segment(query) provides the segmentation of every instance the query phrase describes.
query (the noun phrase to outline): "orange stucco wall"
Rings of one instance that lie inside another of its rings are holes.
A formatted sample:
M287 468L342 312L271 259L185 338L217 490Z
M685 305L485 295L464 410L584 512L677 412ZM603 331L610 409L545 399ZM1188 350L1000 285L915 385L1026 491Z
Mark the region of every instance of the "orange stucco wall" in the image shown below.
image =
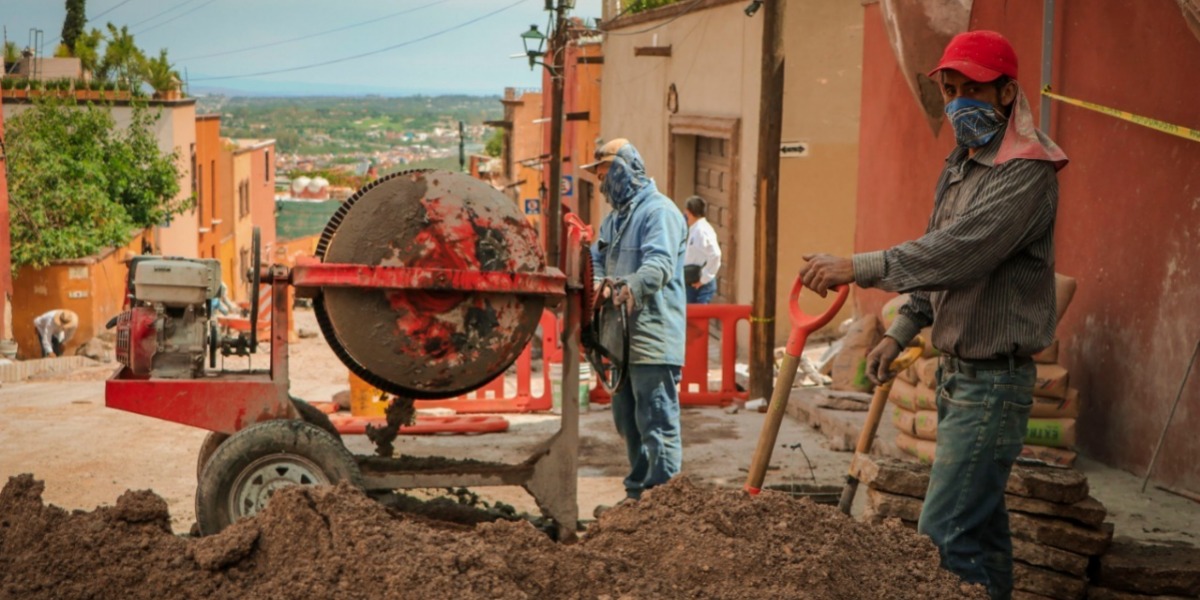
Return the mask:
M7 339L11 337L11 304L12 290L11 247L8 191L6 177L6 163L3 153L0 153L0 339ZM4 120L2 104L0 99L0 137L4 132Z
M193 177L196 181L197 209L200 230L198 256L208 258L218 257L223 230L231 230L232 223L225 225L226 214L218 200L218 162L221 147L220 134L220 115L201 115L196 117L196 143L195 156L196 172Z
M73 354L74 350L103 331L106 322L121 311L124 301L127 272L125 260L140 250L143 236L139 234L125 247L92 258L57 262L41 269L26 267L21 269L14 281L13 306L13 337L19 345L19 358L41 358L41 349L33 322L37 316L54 309L68 309L78 313L80 324L75 334L66 344L64 350L67 355Z

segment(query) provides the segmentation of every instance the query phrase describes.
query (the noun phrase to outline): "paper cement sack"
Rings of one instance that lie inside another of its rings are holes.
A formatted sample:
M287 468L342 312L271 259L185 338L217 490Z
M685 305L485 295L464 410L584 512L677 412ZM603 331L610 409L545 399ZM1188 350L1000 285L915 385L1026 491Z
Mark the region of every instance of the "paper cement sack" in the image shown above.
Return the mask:
M924 440L936 441L937 435L938 413L934 410L922 410L916 412L914 421L915 431L915 437Z
M900 371L897 375L897 379L913 385L919 384L919 380L915 365L910 365L910 367Z
M899 309L905 305L910 297L908 294L902 294L889 301L881 308L880 321L885 332L890 327L899 313Z
M892 388L889 394L888 399L892 404L913 412L920 410L936 410L936 391L920 386L916 386L896 379L892 384Z
M897 406L893 405L890 407L892 418L892 422L898 432L911 436L916 436L916 413Z
M1065 448L1074 447L1076 440L1076 419L1050 419L1030 418L1028 422L1027 434L1024 441L1026 445Z
M1034 397L1030 418L1060 418L1073 419L1079 417L1080 409L1079 390L1070 387L1064 399Z
M921 440L903 433L898 433L895 443L897 447L901 450L915 457L921 462L927 464L932 464L934 460L936 451L936 442L925 440Z
M1037 396L1052 398L1065 398L1068 390L1068 371L1060 365L1054 364L1038 364L1036 368L1037 372L1033 394Z
M1077 454L1073 451L1056 448L1024 445L1020 455L1021 459L1028 461L1035 461L1052 466L1065 467L1071 467L1077 458Z
M1042 364L1052 364L1057 363L1058 358L1059 342L1057 337L1048 347L1037 353L1032 356L1033 360L1037 363Z
M921 358L912 367L916 372L920 384L931 389L936 388L937 382L937 373L939 358Z
M878 320L874 315L867 315L853 321L846 335L842 339L842 348L833 360L832 382L831 389L865 392L871 392L874 386L866 376L866 356L878 342L880 338L877 328Z

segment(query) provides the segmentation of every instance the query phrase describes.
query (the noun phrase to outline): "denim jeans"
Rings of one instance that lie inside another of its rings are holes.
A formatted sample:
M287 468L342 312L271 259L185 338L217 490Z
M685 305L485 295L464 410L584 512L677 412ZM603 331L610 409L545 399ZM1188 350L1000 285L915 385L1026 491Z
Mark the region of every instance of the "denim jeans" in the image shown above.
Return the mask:
M634 365L630 366L629 379L612 399L612 409L617 431L625 441L631 471L624 481L627 497L639 500L644 490L665 483L681 470L682 450L679 400L677 386L681 378L681 367L669 365Z
M985 584L992 599L1011 599L1013 584L1012 544L1004 493L1011 469L1022 448L1031 407L1036 370L1032 363L995 369L973 369L953 359L944 359L938 371L937 405L938 409L937 450L918 530L931 538L940 551L942 567L958 575L966 582Z
M716 278L709 282L700 286L699 288L695 288L689 285L686 286L686 293L687 303L692 304L709 304L714 296L717 288Z

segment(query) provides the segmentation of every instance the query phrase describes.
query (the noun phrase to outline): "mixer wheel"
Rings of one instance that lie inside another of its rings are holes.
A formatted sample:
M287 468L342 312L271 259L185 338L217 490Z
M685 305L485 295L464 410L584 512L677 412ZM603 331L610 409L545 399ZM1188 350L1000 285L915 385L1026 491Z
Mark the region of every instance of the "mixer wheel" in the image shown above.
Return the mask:
M231 436L218 432L209 432L205 438L199 450L197 461L197 481L200 481L204 469L213 455L221 444Z
M340 442L318 427L300 420L282 419L258 423L234 434L216 449L202 473L198 486L196 500L196 515L199 528L203 535L213 535L239 519L255 515L265 507L275 490L296 485L335 485L345 480L362 488L362 476L354 457Z

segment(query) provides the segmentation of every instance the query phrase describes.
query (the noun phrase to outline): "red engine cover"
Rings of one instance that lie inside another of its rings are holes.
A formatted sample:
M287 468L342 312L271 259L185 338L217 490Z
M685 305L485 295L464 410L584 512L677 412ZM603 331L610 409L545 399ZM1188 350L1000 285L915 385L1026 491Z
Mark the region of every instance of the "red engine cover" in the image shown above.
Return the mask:
M116 354L117 360L128 367L134 375L149 377L151 372L152 360L157 351L156 310L146 307L137 307L121 314L118 320Z

